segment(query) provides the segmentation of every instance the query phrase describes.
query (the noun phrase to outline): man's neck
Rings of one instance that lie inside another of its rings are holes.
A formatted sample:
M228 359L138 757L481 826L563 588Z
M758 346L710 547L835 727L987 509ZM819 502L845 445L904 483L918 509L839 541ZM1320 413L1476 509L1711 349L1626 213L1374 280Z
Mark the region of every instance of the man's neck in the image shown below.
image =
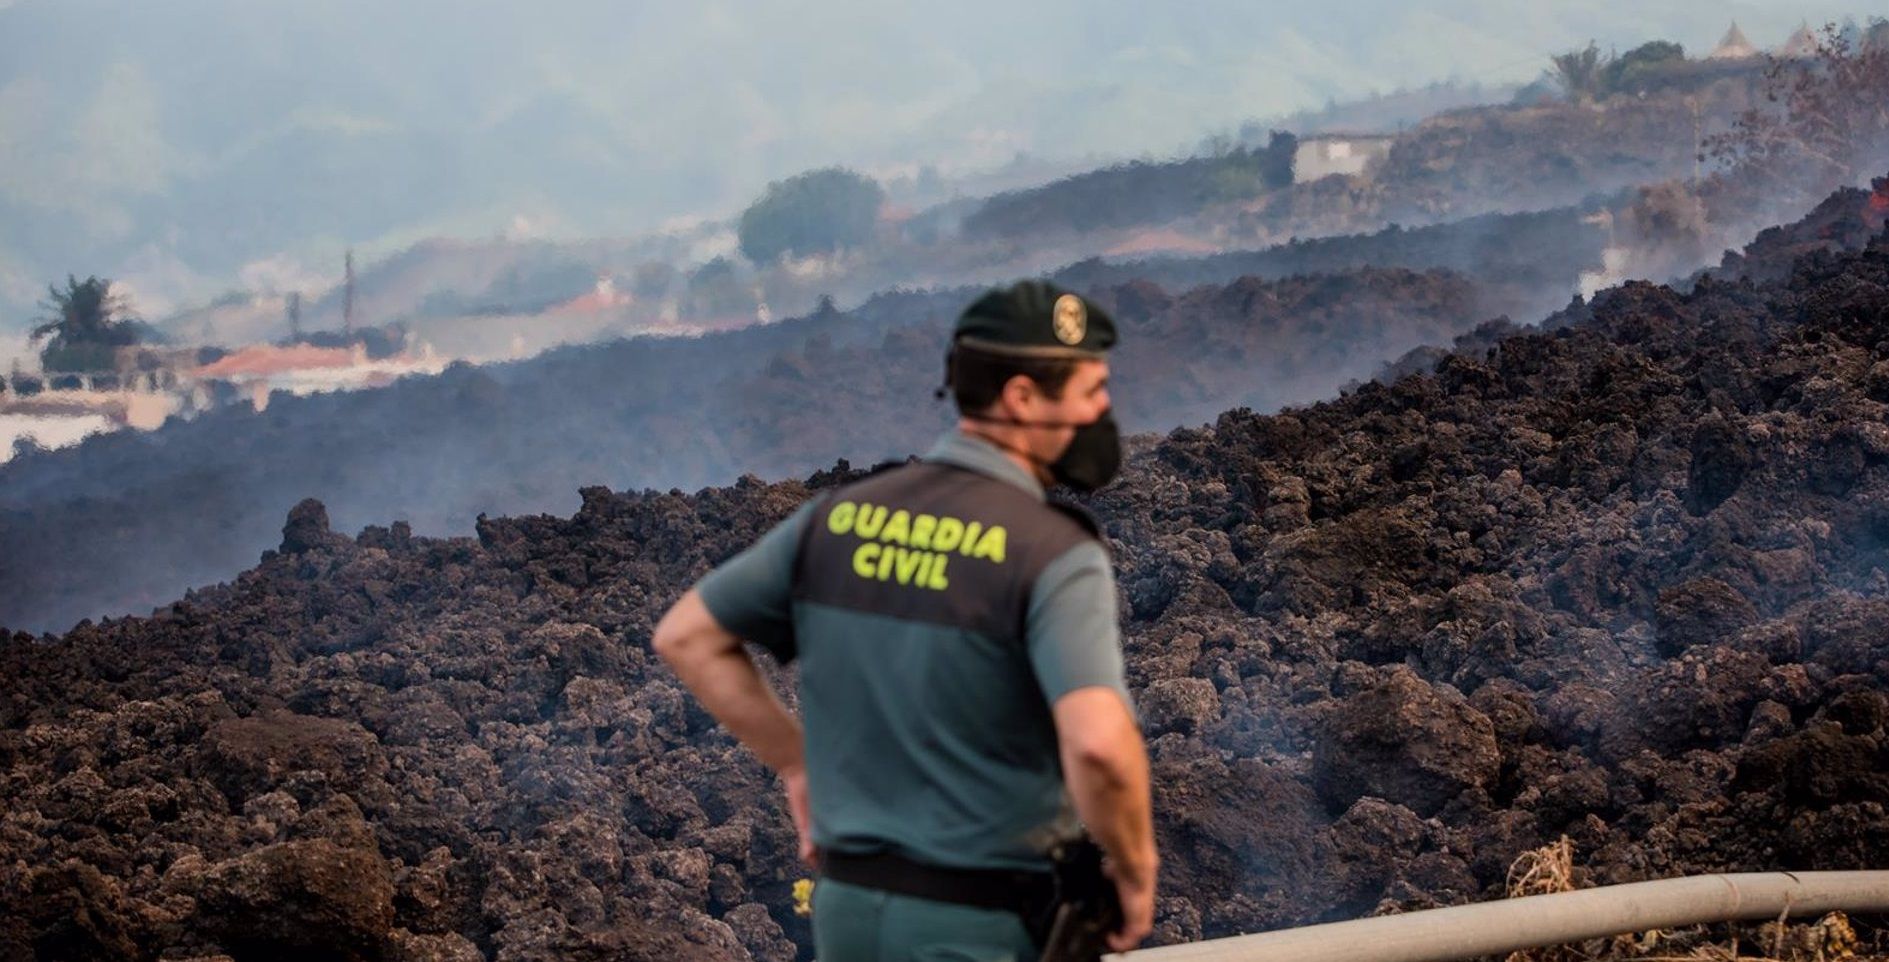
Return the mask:
M988 423L961 419L957 428L960 434L992 445L1026 474L1047 487L1050 482L1046 469L1024 453L1024 449L1010 432L993 431Z

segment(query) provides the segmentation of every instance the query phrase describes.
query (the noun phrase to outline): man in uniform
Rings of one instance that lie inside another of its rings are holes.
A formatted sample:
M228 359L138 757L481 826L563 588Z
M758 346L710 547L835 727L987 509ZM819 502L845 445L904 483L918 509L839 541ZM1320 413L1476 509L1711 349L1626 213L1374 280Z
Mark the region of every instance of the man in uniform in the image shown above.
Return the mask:
M961 419L922 460L869 476L811 502L687 592L656 628L653 644L707 709L783 779L804 860L821 871L812 906L817 956L824 962L921 959L1033 960L1051 885L1052 851L1084 825L1108 855L1107 870L1122 907L1122 925L1108 937L1112 950L1131 949L1151 930L1156 863L1146 754L1124 686L1113 577L1105 547L1088 516L1045 499L1050 482L1087 490L1108 483L1121 454L1108 396L1106 352L1117 337L1112 319L1082 298L1043 282L1027 281L980 297L959 318L946 364ZM799 702L806 733L764 683L741 640L799 663Z

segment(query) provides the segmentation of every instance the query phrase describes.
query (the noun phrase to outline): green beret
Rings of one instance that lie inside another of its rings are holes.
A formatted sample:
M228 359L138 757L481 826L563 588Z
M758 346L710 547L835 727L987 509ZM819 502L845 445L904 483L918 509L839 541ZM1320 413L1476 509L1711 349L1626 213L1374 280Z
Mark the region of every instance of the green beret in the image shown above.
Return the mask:
M1033 357L1101 358L1114 344L1118 333L1111 317L1093 302L1043 280L1025 280L1003 289L991 290L972 303L959 317L953 335L953 343L993 353Z

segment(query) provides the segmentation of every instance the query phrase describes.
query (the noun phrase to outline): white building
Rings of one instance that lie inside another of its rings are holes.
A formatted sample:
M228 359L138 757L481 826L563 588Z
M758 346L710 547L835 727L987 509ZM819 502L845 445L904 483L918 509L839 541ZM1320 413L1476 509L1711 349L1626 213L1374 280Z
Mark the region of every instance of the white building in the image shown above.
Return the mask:
M1300 136L1294 158L1294 183L1304 183L1335 174L1352 175L1362 174L1388 156L1394 137L1389 135L1367 134L1327 134Z

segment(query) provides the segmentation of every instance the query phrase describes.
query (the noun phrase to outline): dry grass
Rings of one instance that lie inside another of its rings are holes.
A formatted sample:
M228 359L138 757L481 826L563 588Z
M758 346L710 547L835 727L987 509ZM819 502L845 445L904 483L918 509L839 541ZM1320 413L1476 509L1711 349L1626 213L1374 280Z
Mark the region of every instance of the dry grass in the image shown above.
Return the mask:
M1738 926L1718 925L1620 935L1571 945L1552 946L1510 953L1505 962L1841 962L1873 962L1885 956L1857 954L1858 936L1843 912L1832 912L1813 922L1795 925L1782 917L1759 927L1753 945L1741 945ZM1572 844L1565 836L1554 843L1524 853L1511 864L1507 882L1507 897L1514 898L1571 891L1577 889Z
M1507 882L1507 897L1514 898L1571 891L1575 889L1572 842L1565 834L1555 843L1523 853L1510 865Z

